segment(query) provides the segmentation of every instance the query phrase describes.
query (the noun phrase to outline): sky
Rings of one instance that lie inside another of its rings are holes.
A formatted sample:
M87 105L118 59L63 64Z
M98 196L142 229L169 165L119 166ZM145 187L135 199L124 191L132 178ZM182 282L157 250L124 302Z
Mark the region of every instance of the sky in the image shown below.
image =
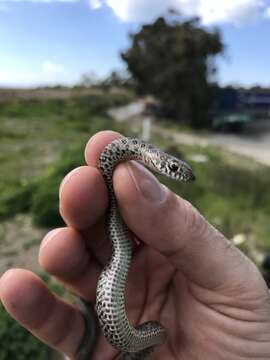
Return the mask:
M255 85L270 86L270 48L269 44L270 28L270 0L109 0L0 0L0 86L23 87L60 84L71 85L78 83L82 75L95 73L100 78L107 76L111 71L124 69L124 64L118 54L130 45L129 33L138 30L141 24L152 21L158 16L164 14L168 8L173 8L188 16L197 15L201 17L202 24L210 30L217 26L220 30L226 47L225 56L217 58L218 72L217 80L223 85L228 84L234 84L246 86Z

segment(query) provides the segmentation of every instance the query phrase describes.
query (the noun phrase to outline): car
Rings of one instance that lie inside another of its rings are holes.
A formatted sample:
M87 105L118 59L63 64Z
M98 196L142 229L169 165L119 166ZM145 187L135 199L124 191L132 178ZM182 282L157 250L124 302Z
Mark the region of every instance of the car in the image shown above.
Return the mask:
M228 113L214 116L212 122L212 129L216 131L241 131L245 125L246 125L254 121L254 119L250 114L237 112L232 112L234 113Z

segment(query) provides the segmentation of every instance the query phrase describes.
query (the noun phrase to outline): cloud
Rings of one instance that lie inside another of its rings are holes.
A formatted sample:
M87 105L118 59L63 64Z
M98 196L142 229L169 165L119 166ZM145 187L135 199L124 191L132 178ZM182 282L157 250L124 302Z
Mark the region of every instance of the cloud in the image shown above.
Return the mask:
M214 0L208 0L206 1L201 1L199 12L204 22L204 23L208 24L220 22L231 22L235 24L243 24L255 21L260 15L265 4L260 0L229 0L217 2Z
M261 15L262 15L265 8L264 0L224 0L222 1L212 0L138 0L90 0L91 5L96 8L102 6L109 6L121 20L126 22L143 21L149 21L162 14L163 14L170 8L177 10L185 15L192 16L200 16L204 24L209 24L231 22L229 23L240 24L254 21L256 19Z
M56 74L60 74L64 73L64 69L62 65L55 63L49 60L43 61L42 68L45 73L54 75Z
M75 3L79 0L0 0L0 9L1 7L1 3L5 4L5 5L13 3L29 2L36 3L52 3L56 2L65 3Z
M101 7L102 7L102 1L100 0L90 0L90 5L92 9L97 9Z
M267 7L264 13L265 18L270 18L270 6L268 7Z

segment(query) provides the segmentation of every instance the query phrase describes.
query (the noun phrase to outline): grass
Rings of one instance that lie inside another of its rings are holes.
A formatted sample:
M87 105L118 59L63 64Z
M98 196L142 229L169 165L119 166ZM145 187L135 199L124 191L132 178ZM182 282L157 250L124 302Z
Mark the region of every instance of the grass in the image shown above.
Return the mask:
M188 125L180 122L176 122L175 120L168 118L158 118L155 122L158 126L178 132L179 132L201 135L208 134L209 132L209 130L203 129L195 129Z
M0 341L1 343L0 360L8 360L12 359L21 360L31 359L44 360L48 359L50 350L38 340L32 336L29 332L24 329L13 320L7 313L4 309L0 303Z
M259 246L266 250L270 250L270 238L269 240L270 228L269 218L270 210L270 195L266 190L270 180L270 169L255 163L250 160L218 150L214 147L205 147L207 148L181 146L181 150L194 170L196 175L197 180L192 184L183 186L170 181L164 180L173 190L186 198L198 208L210 222L218 228L229 238L239 233L253 233ZM204 163L197 163L189 160L189 156L200 153L206 156L209 160Z
M27 250L31 249L31 248L36 246L40 244L40 239L31 239L29 240L24 243L23 244L22 246L23 250L27 251Z
M23 360L33 359L40 360L47 360L52 358L52 351L44 344L39 340L31 335L28 331L21 327L18 323L13 320L5 310L2 304L0 302L0 344L1 342L0 360L12 360L10 359ZM64 294L63 287L55 283L48 275L44 274L39 274L42 280L49 286L50 290L59 296L63 296Z
M7 257L13 257L17 255L19 251L20 250L18 250L12 249L14 250L2 251L2 256Z
M106 114L106 110L110 107L125 103L130 100L130 95L125 96L116 93L109 96L95 95L56 100L26 100L16 99L0 105L0 123L1 127L0 134L0 164L1 168L0 177L0 220L14 215L19 212L28 211L31 206L31 198L36 188L36 180L40 174L44 173L45 169L58 158L60 153L66 153L65 158L69 157L68 153L78 146L82 149L91 134L101 130L114 127L113 122ZM79 163L83 163L83 157ZM57 184L48 184L53 186Z

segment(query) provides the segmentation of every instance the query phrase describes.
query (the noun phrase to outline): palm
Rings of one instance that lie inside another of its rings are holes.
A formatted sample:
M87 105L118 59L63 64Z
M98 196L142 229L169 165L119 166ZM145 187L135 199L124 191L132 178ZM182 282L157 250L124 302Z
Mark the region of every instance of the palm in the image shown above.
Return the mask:
M145 246L134 255L130 271L126 293L127 312L130 322L135 325L151 320L160 321L167 331L168 339L164 345L156 349L153 358L157 360L163 359L170 360L182 359L197 360L200 354L215 354L217 341L229 337L226 333L226 326L234 327L237 320L230 316L230 307L223 314L219 312L219 302L222 295L212 291L198 287L187 280L184 275L174 269L165 257ZM224 359L228 356L233 357L233 352L228 355L226 348L217 350L224 353ZM243 320L243 340L248 326ZM231 296L231 309L236 306ZM234 359L242 359L242 354L238 355ZM219 325L224 321L224 328ZM243 309L246 301L242 302ZM217 329L220 330L217 336Z
M191 294L187 290L186 282L184 277L174 270L166 258L148 247L144 245L133 257L126 290L126 304L129 321L133 324L137 325L150 320L158 320L167 330L168 336L168 340L165 345L159 348L158 352L155 352L155 359L178 359L181 350L182 334L180 331L182 317L178 315L190 306L190 302L193 302ZM192 322L194 319L190 318L188 321ZM114 350L111 356L115 356ZM174 334L178 334L177 338Z

